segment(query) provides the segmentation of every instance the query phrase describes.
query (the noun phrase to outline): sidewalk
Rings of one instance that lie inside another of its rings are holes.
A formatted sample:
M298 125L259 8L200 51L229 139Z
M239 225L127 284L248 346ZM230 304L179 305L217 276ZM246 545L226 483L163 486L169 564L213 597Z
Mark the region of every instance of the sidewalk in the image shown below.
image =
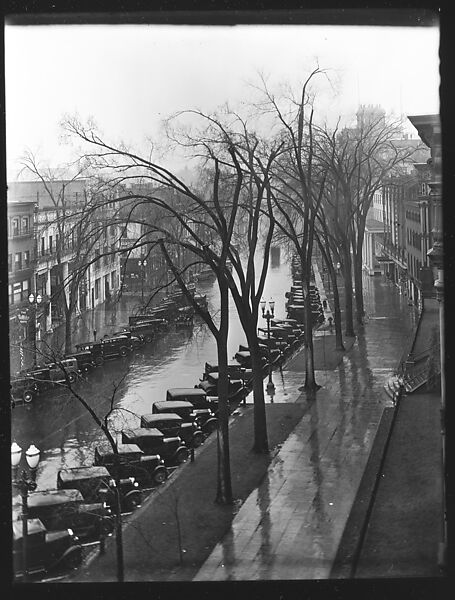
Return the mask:
M389 443L360 556L355 577L437 577L441 575L438 565L438 545L442 539L442 466L440 420L441 393L423 392L410 394L402 398L397 408ZM418 327L413 349L415 354L427 349L431 342L431 334L435 328L439 333L439 321L438 302L433 299L425 299L425 307Z
M368 308L370 318L357 338L346 340L347 352L335 354L333 336L325 330L315 336L316 379L321 386L314 401L299 390L304 380L303 351L292 359L283 371L283 378L292 381L287 386L288 403L267 405L270 447L275 449L268 457L250 453L253 418L252 405L242 406L230 425L231 455L234 494L238 501L234 508L214 505L216 473L215 437L198 450L195 462L188 464L133 515L124 532L125 581L301 580L333 577L333 566L352 526L354 544L358 544L362 522L352 520L366 476L374 483L378 467L371 462L372 453L380 458L392 423L392 406L383 391L384 383L394 369L402 353L403 339L409 336L414 325L404 302L378 279L372 285ZM357 576L389 577L388 563L370 558L384 532L392 539L406 539L400 526L411 526L396 514L394 519L384 503L396 497L395 509L404 508L418 520L422 506L413 501L418 493L422 498L427 470L434 468L434 451L426 453L428 461L420 461L420 476L403 478L402 461L407 451L409 474L417 473L409 459L417 460L416 448L425 437L422 430L405 438L401 429L411 422L415 406L402 404L402 414L397 416L387 459L388 469L395 468L395 480L389 479L393 490L380 488L361 555ZM115 545L108 539L105 553L81 568L68 581L115 581ZM439 491L430 477L431 491L424 502L432 509ZM425 544L434 532L433 516L423 534ZM183 541L181 563L177 543L178 522ZM434 448L434 420L430 420L432 434L427 436ZM409 563L408 575L422 563ZM403 563L405 557L397 551L394 556ZM420 562L431 563L431 556L426 555ZM417 422L426 431L424 416ZM421 415L430 404L423 402Z

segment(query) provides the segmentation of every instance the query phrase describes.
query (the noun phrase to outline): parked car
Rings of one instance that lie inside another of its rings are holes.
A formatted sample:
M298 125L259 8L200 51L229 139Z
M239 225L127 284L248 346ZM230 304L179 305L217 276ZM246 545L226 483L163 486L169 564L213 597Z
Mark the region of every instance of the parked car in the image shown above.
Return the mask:
M126 327L121 330L123 331L115 332L111 337L126 337L130 342L132 349L138 348L144 345L145 341L143 337L137 333L133 333Z
M77 363L78 371L82 373L87 372L93 369L96 365L91 352L89 351L81 351L65 355L65 359L75 359Z
M135 444L146 454L158 455L163 458L166 466L173 466L183 464L189 457L189 453L188 448L183 440L179 436L166 437L162 432L155 428L138 428L122 431L122 444Z
M147 330L151 331L155 334L166 333L169 329L169 322L165 319L160 318L156 318L152 316L142 315L135 315L129 317L129 326L133 332L137 331L139 333L143 334L147 328Z
M140 428L155 428L162 432L167 437L173 437L178 436L185 442L188 447L197 448L204 442L204 434L199 425L195 422L185 422L180 415L170 413L152 414L145 414L141 416Z
M11 389L11 393L13 400L21 398L24 402L28 403L32 402L34 398L38 395L39 391L38 385L31 375L29 376L22 374L18 374L16 377L12 378L10 383Z
M218 425L218 421L211 409L196 409L191 402L183 401L174 401L168 400L163 402L156 402L153 404L152 411L153 414L173 413L177 414L186 422L196 422L196 424L200 426L203 432L208 434L215 430Z
M113 532L114 524L112 514L105 502L87 503L79 490L73 489L58 490L50 490L30 492L28 496L28 513L30 518L41 520L45 527L49 530L61 530L69 528L80 538L92 540L97 539L102 535L108 535ZM13 500L13 517L20 519L20 499L17 495Z
M210 373L203 373L202 378L196 387L201 389L211 396L218 396L219 394L218 390L219 374L218 372L214 372ZM233 401L240 399L248 393L248 389L246 388L242 379L231 379L228 375L228 400Z
M75 382L79 374L77 360L74 358L66 358L58 362L50 363L42 367L21 372L11 380L11 392L14 398L22 398L25 402L29 403L41 392L51 389L57 385Z
M27 571L29 575L51 574L61 569L68 569L77 567L82 561L82 548L78 539L70 528L50 532L39 519L28 519L27 548ZM14 520L12 524L13 542L13 567L15 580L19 580L24 576L23 569L23 536L22 523Z
M238 363L232 363L227 365L228 375L233 379L239 379L243 381L245 385L249 385L252 380L253 376L252 369L248 369L239 365ZM208 374L220 371L218 365L205 362L205 373Z
M129 339L125 336L119 336L117 337L107 338L94 342L87 342L75 345L78 351L88 351L92 354L93 360L96 365L101 365L107 359L127 356L132 350L132 345Z
M211 419L215 418L218 407L218 398L216 394L208 393L203 389L196 386L193 388L172 388L167 390L166 395L166 401L170 402L177 401L183 401L190 402L199 421L203 430L209 432L217 428L216 418L212 423Z
M242 366L246 368L252 368L251 354L247 346L239 345L239 351L234 355L234 359ZM263 372L266 372L268 363L267 358L268 350L264 347L264 351L261 351L261 355L260 359L262 367ZM272 354L271 357L273 364L275 357L271 349ZM276 355L277 359L280 355L280 351L275 350L278 354Z
M118 444L117 448L119 455L117 467L116 458L109 443L104 443L95 448L94 466L105 466L111 475L114 476L118 468L118 475L121 479L130 477L134 477L140 487L146 487L156 484L160 484L167 479L168 473L163 460L159 455L147 455L136 444Z
M79 490L87 502L106 502L107 506L114 512L116 511L116 496L114 487L115 483L106 467L102 466L90 466L88 467L78 467L59 470L57 476L57 489L75 489ZM129 512L133 510L142 503L142 494L134 477L120 479L120 492L121 508L122 512Z
M166 395L166 401L183 401L190 402L195 409L210 409L216 407L218 402L216 395L210 395L201 389L195 388L185 388L172 388L167 390Z

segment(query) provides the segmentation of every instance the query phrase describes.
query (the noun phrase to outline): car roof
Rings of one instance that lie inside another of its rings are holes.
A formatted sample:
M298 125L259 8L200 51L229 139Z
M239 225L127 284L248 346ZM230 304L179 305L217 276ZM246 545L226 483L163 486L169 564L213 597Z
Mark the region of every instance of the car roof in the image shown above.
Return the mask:
M170 421L181 422L182 418L175 413L170 412L168 413L153 414L151 413L142 415L141 418L146 422L152 422L168 420ZM166 405L170 404L166 401Z
M172 388L167 390L167 394L170 396L177 396L181 395L190 396L206 396L205 392L199 388Z
M68 469L63 469L58 472L59 476L62 481L74 481L92 478L111 478L110 474L106 467L102 466L89 466L87 467L79 467Z
M127 454L131 453L144 454L142 450L135 444L125 443L117 444L117 449L120 454ZM106 442L105 444L101 444L97 446L97 450L100 454L109 455L114 453L110 444Z
M29 493L28 502L30 507L34 507L51 505L64 504L68 502L83 501L83 497L80 491L75 489L70 489L66 490L48 490Z
M163 438L163 434L156 428L143 428L139 427L134 429L124 430L123 434L130 438L141 438L139 437L148 438L154 438L156 437Z
M193 405L189 402L185 401L161 401L153 403L155 407L156 406L158 410L162 409L166 409L170 411L173 409L183 408L187 408L194 409Z

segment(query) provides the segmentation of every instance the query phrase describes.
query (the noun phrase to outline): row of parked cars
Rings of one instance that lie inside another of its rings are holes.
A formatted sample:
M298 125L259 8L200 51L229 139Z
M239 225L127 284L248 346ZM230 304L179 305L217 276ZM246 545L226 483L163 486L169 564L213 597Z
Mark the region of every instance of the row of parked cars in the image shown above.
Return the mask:
M112 534L115 524L115 518L118 489L121 512L129 513L142 504L145 494L164 482L175 468L184 463L217 427L217 398L210 398L201 388L175 388L167 391L165 401L154 402L151 413L141 415L137 426L122 431L115 453L110 444L106 442L100 444L94 449L93 465L62 469L57 473L55 489L30 492L28 497L29 531L28 572L52 572L59 568L76 566L81 555L82 544L95 541ZM16 578L22 576L21 498L19 494L13 497L13 520L14 562Z
M18 399L30 404L40 394L61 385L72 384L82 375L102 365L105 361L128 356L136 349L145 344L151 343L155 339L167 332L171 326L180 327L192 326L195 311L192 306L188 306L186 297L180 292L175 292L155 307L143 310L139 313L129 317L129 323L110 336L105 336L99 340L83 342L76 345L76 352L67 354L62 360L48 363L40 367L21 372L11 380L11 396L14 404ZM206 296L196 293L195 288L189 288L197 305L207 308Z
M174 469L194 456L194 452L217 427L219 365L206 363L203 375L193 388L175 388L167 390L164 400L154 402L151 412L139 416L138 425L122 430L115 453L109 443L101 443L94 450L93 465L62 469L57 473L55 489L31 492L29 496L29 531L32 539L28 559L28 571L41 570L48 572L58 567L75 567L80 560L82 543L101 539L114 531L117 496L118 490L121 512L131 512L143 502L144 494L163 483ZM270 339L267 330L259 328L258 335L264 375L268 372L268 361L277 366L304 341L303 327L294 319L276 319L271 322ZM228 365L229 381L228 395L231 411L251 391L253 376L251 355L247 346L241 346L235 356L236 362ZM13 498L13 525L15 572L20 576L21 555L20 496ZM131 320L139 326L148 315L135 315ZM154 314L150 317L164 323L164 319Z

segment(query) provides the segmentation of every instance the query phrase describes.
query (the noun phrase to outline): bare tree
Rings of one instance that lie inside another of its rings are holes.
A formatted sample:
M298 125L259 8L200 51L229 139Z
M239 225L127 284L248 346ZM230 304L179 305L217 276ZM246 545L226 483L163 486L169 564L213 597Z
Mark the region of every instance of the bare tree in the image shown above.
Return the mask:
M414 160L423 148L423 144L416 144L403 138L401 121L387 116L382 109L361 106L357 113L357 122L354 127L339 129L339 123L333 131L326 127L318 127L318 152L321 161L330 174L334 192L332 205L337 204L338 216L344 216L344 225L338 229L338 242L342 251L342 265L348 302L352 303L352 279L355 286L356 319L359 324L363 323L364 311L362 276L362 253L367 215L375 194L381 187L385 177L404 168Z
M276 217L275 222L282 235L290 240L300 260L303 283L305 314L305 355L306 371L304 388L311 394L319 388L315 379L312 329L313 325L310 300L310 286L312 274L313 251L315 240L315 222L323 196L327 173L319 164L316 152L313 98L310 87L315 77L324 73L317 67L303 83L297 96L277 97L268 87L266 82L262 77L262 91L265 99L257 108L273 116L279 129L276 135L283 145L278 159L273 165L267 185L274 202Z
M50 298L51 302L59 302L63 310L65 331L65 352L70 353L72 349L72 318L76 310L80 288L90 265L101 259L101 251L97 257L95 251L106 238L107 226L110 221L111 211L107 202L100 202L96 180L88 177L88 165L83 160L71 166L74 174L64 180L58 179L51 170L40 166L35 156L29 151L23 158L23 171L30 173L42 184L48 202L50 202L49 208L38 212L38 217L45 216L37 227L41 235L47 230L55 234L55 251L46 259L55 261L58 268L60 281ZM71 197L71 184L86 177L91 186L86 185L83 194L76 200ZM111 252L105 252L102 256L109 256Z

